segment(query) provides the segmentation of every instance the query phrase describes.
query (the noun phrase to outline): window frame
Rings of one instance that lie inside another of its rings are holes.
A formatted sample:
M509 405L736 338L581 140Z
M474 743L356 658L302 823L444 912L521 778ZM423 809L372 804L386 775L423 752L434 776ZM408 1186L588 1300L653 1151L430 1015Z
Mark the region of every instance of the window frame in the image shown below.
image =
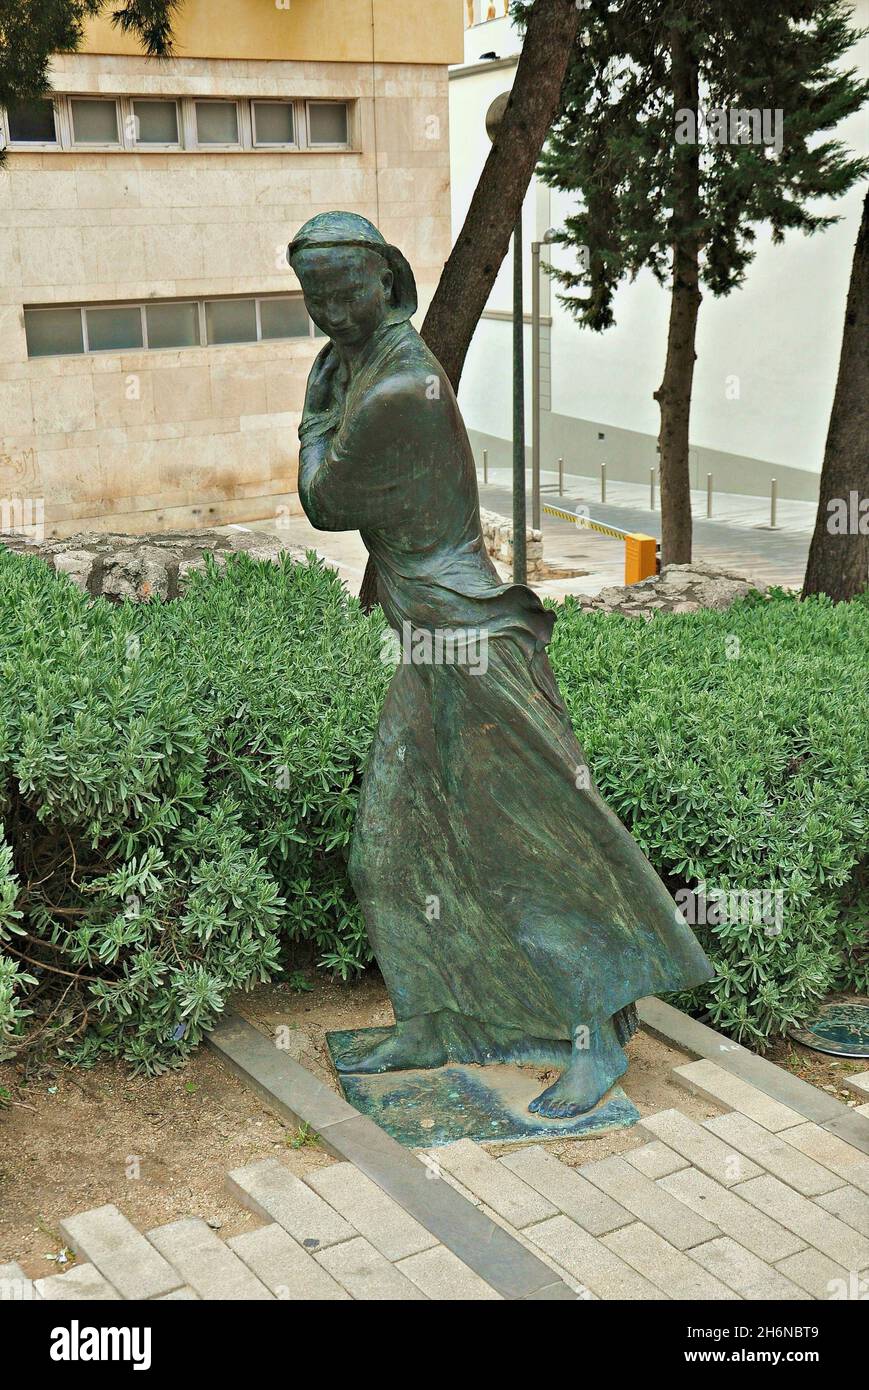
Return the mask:
M153 153L176 152L185 149L184 137L183 98L150 94L132 96L124 99L124 104L129 108L123 115L125 136L128 141L127 148L139 153ZM175 142L143 142L137 139L135 135L127 132L135 132L136 113L135 109L137 104L159 103L175 105L177 138Z
M351 151L354 147L351 102L342 98L324 98L306 98L304 102L306 138L307 147L318 152L341 151ZM316 142L311 139L310 114L310 108L317 105L344 106L346 121L347 139L343 142Z
M67 97L68 111L68 130L71 150L78 152L109 152L121 151L126 148L126 131L122 114L122 97L87 93L75 93ZM114 104L115 110L115 119L117 138L114 142L97 141L89 142L76 141L74 122L74 105L77 101L81 102L86 101L96 103Z
M0 106L0 146L14 153L109 153L164 154L199 153L267 155L271 153L361 153L357 99L341 97L263 96L246 97L158 94L112 94L54 91L44 99L52 102L56 139L52 142L11 140L7 110ZM116 142L80 142L75 139L73 105L77 101L102 101L115 103L118 137ZM178 121L178 139L176 143L140 142L135 137L135 103L147 101L175 102ZM199 142L196 103L232 104L236 106L237 140L232 143ZM290 105L293 114L294 140L290 143L257 143L255 108L257 104ZM347 142L312 143L310 137L310 109L316 105L339 105L345 107L347 123Z
M9 117L9 111L7 107L0 108L0 148L13 151L28 152L56 151L63 148L62 140L60 103L52 93L36 100L46 100L51 104L53 112L55 135L54 141L24 141L12 138Z
M193 131L195 138L195 150L202 152L214 151L222 152L243 150L245 129L242 116L242 109L244 105L244 99L225 97L207 97L197 96L190 98ZM210 105L235 106L236 112L236 140L231 142L201 141L199 137L197 108L199 104Z
M279 292L262 294L214 295L148 298L139 300L95 301L76 304L62 303L29 304L24 306L26 336L26 315L57 309L77 310L80 316L82 351L28 355L28 362L54 357L76 357L94 355L122 355L158 352L181 352L209 348L219 349L245 347L269 343L303 342L321 337L307 310L308 333L282 337L262 337L261 304L264 300L291 299L305 303L299 292ZM147 308L166 303L196 306L198 337L197 343L153 348L148 339ZM98 348L90 344L87 323L87 311L98 309L125 309L134 308L139 309L142 333L141 346ZM206 303L253 299L255 310L256 337L223 343L214 342L208 339L205 311Z
M270 152L268 151L296 150L300 149L299 138L299 103L297 99L291 98L250 98L251 150ZM257 141L256 122L256 107L260 105L289 106L292 113L293 140L289 142L271 142L261 143Z

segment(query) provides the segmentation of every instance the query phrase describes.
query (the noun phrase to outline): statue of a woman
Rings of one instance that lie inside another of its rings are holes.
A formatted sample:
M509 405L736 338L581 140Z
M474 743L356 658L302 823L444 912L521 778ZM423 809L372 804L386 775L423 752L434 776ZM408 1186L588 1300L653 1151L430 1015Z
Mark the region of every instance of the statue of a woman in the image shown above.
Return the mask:
M637 1025L633 1002L644 995L695 987L713 974L708 961L639 847L594 790L545 653L555 617L527 586L501 583L482 542L474 460L450 382L409 321L417 306L414 278L405 258L362 216L337 211L316 216L303 225L287 251L313 321L330 338L311 367L301 428L299 495L312 525L324 530L358 529L376 567L379 600L403 653L390 685L361 791L350 856L350 874L397 1019L386 1041L338 1059L343 1072L375 1072L469 1062L560 1062L562 1076L530 1104L542 1116L573 1116L593 1107L628 1066L622 1046Z

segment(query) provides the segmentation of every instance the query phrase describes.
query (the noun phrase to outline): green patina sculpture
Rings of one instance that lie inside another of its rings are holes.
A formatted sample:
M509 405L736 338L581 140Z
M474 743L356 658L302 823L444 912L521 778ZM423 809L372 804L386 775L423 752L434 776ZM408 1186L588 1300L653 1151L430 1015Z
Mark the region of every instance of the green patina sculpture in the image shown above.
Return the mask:
M301 426L299 494L310 521L321 530L359 530L377 569L379 601L400 642L401 658L391 682L362 788L350 854L350 875L395 1012L396 1025L383 1040L338 1059L343 1072L371 1072L436 1067L449 1062L560 1061L562 1076L530 1104L542 1116L574 1116L593 1107L628 1066L623 1047L636 1025L634 1001L645 995L694 987L712 975L710 964L639 847L594 790L545 653L555 619L528 587L500 581L482 542L474 459L449 380L409 321L416 308L415 280L405 259L365 218L337 211L313 217L287 249L313 321L330 338L311 368Z

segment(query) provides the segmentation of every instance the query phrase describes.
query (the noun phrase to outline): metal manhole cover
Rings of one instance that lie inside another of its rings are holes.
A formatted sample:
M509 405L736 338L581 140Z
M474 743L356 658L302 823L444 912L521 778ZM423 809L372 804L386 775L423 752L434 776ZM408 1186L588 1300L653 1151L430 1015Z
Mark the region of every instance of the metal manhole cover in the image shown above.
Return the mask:
M802 1027L789 1030L789 1036L812 1049L824 1053L856 1058L869 1058L869 1005L857 1004L829 1004L820 1007L815 1014L807 1019Z

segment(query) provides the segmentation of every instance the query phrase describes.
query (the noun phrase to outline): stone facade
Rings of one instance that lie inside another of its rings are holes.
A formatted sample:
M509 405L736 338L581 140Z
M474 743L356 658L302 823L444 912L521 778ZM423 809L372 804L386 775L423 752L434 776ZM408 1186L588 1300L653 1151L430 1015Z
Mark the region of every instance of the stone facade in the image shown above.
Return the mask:
M421 307L429 300L450 247L447 66L407 63L223 60L186 58L160 65L135 56L84 54L56 57L51 78L56 92L87 94L327 98L354 101L355 148L348 150L169 152L9 152L0 184L0 499L40 503L46 536L68 536L82 529L139 532L238 522L296 512L297 427L308 369L321 343L313 337L214 347L27 358L22 306L289 292L299 287L282 255L299 224L316 212L336 207L364 213L406 252L418 278Z

